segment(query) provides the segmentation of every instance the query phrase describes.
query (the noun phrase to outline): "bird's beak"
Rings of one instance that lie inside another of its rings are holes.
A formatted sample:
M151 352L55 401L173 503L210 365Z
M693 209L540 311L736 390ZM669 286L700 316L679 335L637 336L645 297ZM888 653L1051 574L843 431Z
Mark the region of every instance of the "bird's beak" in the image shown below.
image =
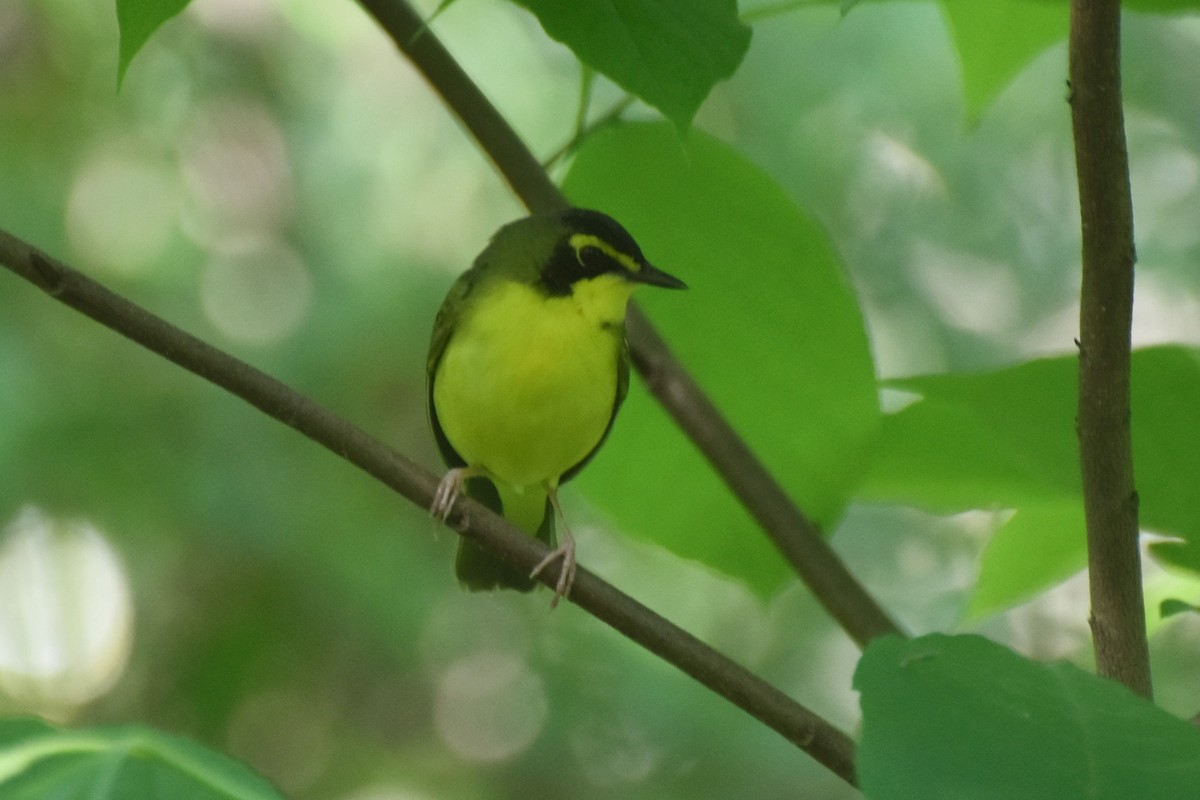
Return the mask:
M636 282L665 288L678 289L684 289L688 288L684 282L675 277L644 262L638 272L629 272L629 278Z

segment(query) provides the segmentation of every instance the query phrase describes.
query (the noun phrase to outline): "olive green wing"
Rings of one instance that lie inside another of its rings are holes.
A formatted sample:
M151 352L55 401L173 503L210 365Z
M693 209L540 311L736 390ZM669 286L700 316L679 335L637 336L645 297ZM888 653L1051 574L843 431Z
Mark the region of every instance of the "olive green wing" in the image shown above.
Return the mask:
M452 285L435 318L427 360L427 408L430 422L438 448L445 462L451 467L466 466L465 462L449 442L439 421L434 402L434 386L437 369L448 345L453 336L456 326L476 286L477 281L474 268L465 273Z

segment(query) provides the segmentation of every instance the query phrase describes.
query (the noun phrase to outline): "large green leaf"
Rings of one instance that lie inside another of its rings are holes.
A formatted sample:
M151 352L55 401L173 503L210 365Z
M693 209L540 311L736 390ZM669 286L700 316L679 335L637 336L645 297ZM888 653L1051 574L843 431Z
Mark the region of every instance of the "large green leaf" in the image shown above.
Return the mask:
M262 778L236 762L187 740L142 727L121 727L84 730L61 730L32 719L0 719L0 795L7 800L43 800L50 798L101 800L125 800L129 798L187 798L191 800L280 800L281 796Z
M865 499L915 505L942 513L977 508L1017 510L1017 515L986 553L973 610L980 613L1022 599L1085 564L1075 415L1077 403L1077 360L1074 356L1038 360L989 373L934 375L891 382L892 386L918 394L921 399L885 419L879 448L860 494ZM1200 473L1200 351L1167 345L1134 352L1132 368L1133 441L1142 526L1180 539L1154 545L1151 551L1164 560L1200 571L1200 496L1189 477Z
M1200 475L1200 350L1180 347L1160 347L1134 353L1132 388L1135 477L1142 525L1157 532L1179 537L1179 541L1154 543L1150 551L1162 560L1200 572L1200 497L1196 476Z
M817 521L835 523L860 475L870 442L876 435L879 414L874 373L860 311L823 231L763 173L727 146L695 130L683 141L667 123L613 127L590 138L579 153L563 186L573 202L610 212L629 227L651 260L689 283L688 292L641 291L639 299L685 364L763 460ZM742 579L764 593L777 588L789 571L699 455L634 381L634 389L605 449L583 474L580 482L629 530Z
M1069 25L1069 3L1065 0L940 0L962 69L964 104L969 119L977 119L1012 80L1036 57L1052 45L1066 39ZM1152 13L1196 13L1200 8L1198 0L1125 0L1125 9ZM844 12L849 9L844 0L826 0L830 3L842 2ZM1062 89L1064 98L1067 92L1065 84Z
M1066 39L1069 27L1069 3L1065 0L989 0L983 3L972 0L940 0L962 69L964 100L968 118L976 119L1012 80L1035 58L1052 45ZM1125 9L1150 13L1179 13L1200 11L1200 3L1195 0L1126 0L1123 4ZM1066 98L1067 88L1063 83L1062 94Z
M660 110L680 128L688 127L697 109L716 83L733 75L748 48L751 30L738 20L736 0L515 0L535 14L549 36L569 46L582 62Z
M162 24L182 11L188 4L190 0L116 0L116 10L120 35L119 45L118 84L122 81L131 61L153 34Z
M1046 665L1033 662L981 637L936 635L908 641L893 637L878 639L867 648L855 676L855 687L861 694L863 726L856 768L863 792L871 800L930 800L1055 798L1059 800L1173 800L1193 796L1200 783L1200 730L1136 696L1123 687L1063 663Z
M954 41L962 69L964 101L968 117L974 120L1031 60L1052 44L1065 38L1068 28L1068 4L1043 0L991 0L981 3L976 0L940 0Z
M916 393L921 399L885 419L882 438L862 493L869 499L917 505L934 511L953 512L974 508L1017 508L1026 503L1077 495L1080 481L1074 424L1076 404L1076 361L1071 357L1037 360L993 372L924 376L888 382L895 388Z

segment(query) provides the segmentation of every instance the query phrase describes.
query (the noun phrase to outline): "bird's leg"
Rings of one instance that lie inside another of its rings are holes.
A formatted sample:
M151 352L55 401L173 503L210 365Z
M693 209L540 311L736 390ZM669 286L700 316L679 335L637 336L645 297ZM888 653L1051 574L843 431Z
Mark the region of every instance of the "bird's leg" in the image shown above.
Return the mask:
M483 468L472 466L454 468L448 471L437 487L430 510L431 515L443 522L448 518L459 495L463 492L466 481L470 478L485 474Z
M557 582L555 586L555 593L551 603L551 608L556 607L559 601L568 595L572 587L576 574L575 541L568 527L557 497L556 487L548 484L545 488L555 514L562 522L562 531L559 545L541 560L530 573L530 577L534 578L548 565L558 560L562 561Z

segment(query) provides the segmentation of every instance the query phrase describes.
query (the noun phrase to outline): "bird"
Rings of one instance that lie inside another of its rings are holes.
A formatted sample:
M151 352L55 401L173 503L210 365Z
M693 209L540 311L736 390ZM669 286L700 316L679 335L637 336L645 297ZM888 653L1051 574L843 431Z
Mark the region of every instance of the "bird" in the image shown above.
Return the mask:
M653 266L624 227L603 212L573 207L533 215L505 224L449 290L435 318L427 362L428 414L438 448L449 470L437 487L430 512L445 522L460 494L467 493L552 549L528 575L493 556L472 540L460 539L454 567L458 581L471 591L505 588L531 592L537 576L552 563L561 562L550 607L569 594L576 574L575 543L558 503L557 488L578 473L606 439L628 390L630 360L624 320L633 289L641 284L673 289L688 288L681 280ZM560 542L556 532L556 516L564 520Z

